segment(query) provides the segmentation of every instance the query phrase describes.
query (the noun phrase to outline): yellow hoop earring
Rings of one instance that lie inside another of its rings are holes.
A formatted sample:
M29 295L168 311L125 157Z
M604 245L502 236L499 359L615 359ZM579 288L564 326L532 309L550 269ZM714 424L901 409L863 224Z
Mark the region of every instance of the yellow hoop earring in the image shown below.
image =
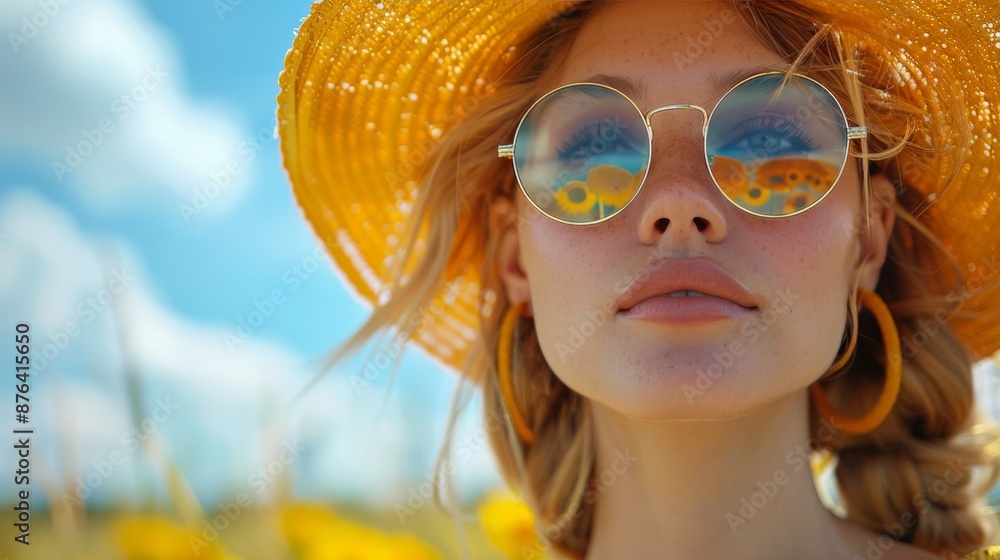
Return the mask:
M515 429L521 440L528 444L534 443L534 434L525 421L514 399L510 361L510 356L514 327L524 307L523 302L511 306L506 312L501 325L498 348L498 370L500 387L505 406L510 416Z
M902 358L900 348L900 340L897 328L890 312L884 301L876 293L859 287L858 294L862 306L870 310L875 317L881 331L886 355L886 369L883 390L877 402L869 412L860 417L851 417L843 416L833 410L821 388L818 380L810 386L810 392L818 412L824 418L847 433L858 434L870 432L879 426L888 416L899 394L902 375Z

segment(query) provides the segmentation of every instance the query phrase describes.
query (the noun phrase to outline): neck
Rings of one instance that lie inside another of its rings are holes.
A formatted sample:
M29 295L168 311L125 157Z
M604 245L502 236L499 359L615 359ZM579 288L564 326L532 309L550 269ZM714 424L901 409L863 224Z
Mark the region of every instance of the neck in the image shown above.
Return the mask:
M675 559L716 558L850 558L852 553L842 536L846 524L823 507L815 487L810 466L806 390L741 418L713 421L654 422L631 419L593 402L596 438L594 521L586 560L610 560L616 558Z

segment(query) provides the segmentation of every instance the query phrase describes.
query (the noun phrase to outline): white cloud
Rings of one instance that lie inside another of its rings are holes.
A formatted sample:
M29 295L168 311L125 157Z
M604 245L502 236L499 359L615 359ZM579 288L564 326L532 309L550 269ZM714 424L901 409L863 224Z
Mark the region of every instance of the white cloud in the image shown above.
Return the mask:
M383 395L377 389L356 394L346 376L330 377L286 415L282 407L310 376L297 367L304 358L280 345L254 336L230 353L223 338L229 327L194 322L170 310L153 292L141 261L125 241L113 238L97 238L80 231L70 215L26 189L13 189L0 199L0 231L8 234L0 246L0 270L13 271L0 281L0 306L6 318L31 322L33 351L46 365L31 375L31 400L40 404L32 409L36 451L55 481L93 478L116 450L129 459L94 487L94 500L135 499L136 483L162 491L162 482L142 451L123 435L129 429L141 431L141 419L154 418L160 402L177 409L148 425L161 435L200 497L208 503L230 496L230 492L257 490L247 483L250 474L273 459L281 443L297 437L304 450L294 464L297 490L316 495L385 496L384 488L401 484L408 433L396 402L389 405L380 423L374 420ZM133 416L128 405L123 359L137 372L143 396L141 418ZM0 389L0 399L12 400L10 383ZM115 270L125 280L123 289L109 279ZM87 299L108 301L98 312ZM11 485L0 490L0 499L10 498ZM272 414L281 420L272 426L267 420ZM0 453L12 461L10 446Z
M182 66L169 37L131 1L99 0L6 0L0 4L0 29L5 30L0 50L0 75L4 75L4 87L0 89L0 148L13 163L39 169L59 187L68 187L90 206L102 210L119 209L141 201L173 207L189 201L216 176L230 175L229 182L208 205L206 212L218 212L232 207L250 182L251 166L246 154L240 154L241 132L228 114L194 99L185 91ZM239 173L226 172L231 161L239 165Z

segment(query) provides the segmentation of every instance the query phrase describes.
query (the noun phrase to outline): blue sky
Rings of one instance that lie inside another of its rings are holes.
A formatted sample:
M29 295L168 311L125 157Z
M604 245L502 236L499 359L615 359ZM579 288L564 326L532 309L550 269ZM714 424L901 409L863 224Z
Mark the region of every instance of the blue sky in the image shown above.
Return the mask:
M390 400L382 405L389 374L359 392L350 385L350 375L363 365L364 354L332 374L289 415L275 411L310 378L306 363L343 339L365 318L368 308L347 294L325 260L317 260L317 247L291 196L273 135L277 76L296 29L310 2L257 3L114 0L66 1L51 15L35 0L16 0L0 5L0 76L0 301L6 329L19 320L31 323L42 369L32 377L37 457L53 477L81 481L91 503L135 502L147 494L163 497L162 475L129 434L147 435L176 459L198 496L207 504L246 487L248 476L293 438L306 444L292 468L297 493L389 503L426 478L440 444L456 376L435 366L418 350L408 349ZM459 481L474 495L499 481L488 450L483 448L459 471ZM141 380L142 407L137 413L128 407L125 358ZM259 307L267 316L240 345L226 344ZM128 458L108 477L92 477L116 450ZM461 422L459 435L476 429L477 407ZM15 488L4 482L0 497L9 498ZM279 289L281 304L265 303ZM12 399L11 388L3 387L0 397Z

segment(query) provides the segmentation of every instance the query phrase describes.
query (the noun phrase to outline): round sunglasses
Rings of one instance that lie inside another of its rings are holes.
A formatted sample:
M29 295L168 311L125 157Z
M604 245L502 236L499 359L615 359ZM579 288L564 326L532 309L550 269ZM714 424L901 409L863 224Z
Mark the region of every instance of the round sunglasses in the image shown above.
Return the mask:
M523 193L538 210L558 222L575 225L597 224L613 217L630 204L646 180L651 157L653 136L650 119L654 113L675 109L699 110L704 118L704 156L713 181L728 200L750 214L769 218L794 216L818 204L839 180L848 159L849 140L867 137L867 127L850 127L843 107L826 87L809 77L781 72L767 72L744 79L727 92L709 114L703 107L687 104L662 105L644 113L631 98L611 86L595 83L575 83L556 88L535 101L520 119L512 144L498 146L498 156L512 159L515 175Z

